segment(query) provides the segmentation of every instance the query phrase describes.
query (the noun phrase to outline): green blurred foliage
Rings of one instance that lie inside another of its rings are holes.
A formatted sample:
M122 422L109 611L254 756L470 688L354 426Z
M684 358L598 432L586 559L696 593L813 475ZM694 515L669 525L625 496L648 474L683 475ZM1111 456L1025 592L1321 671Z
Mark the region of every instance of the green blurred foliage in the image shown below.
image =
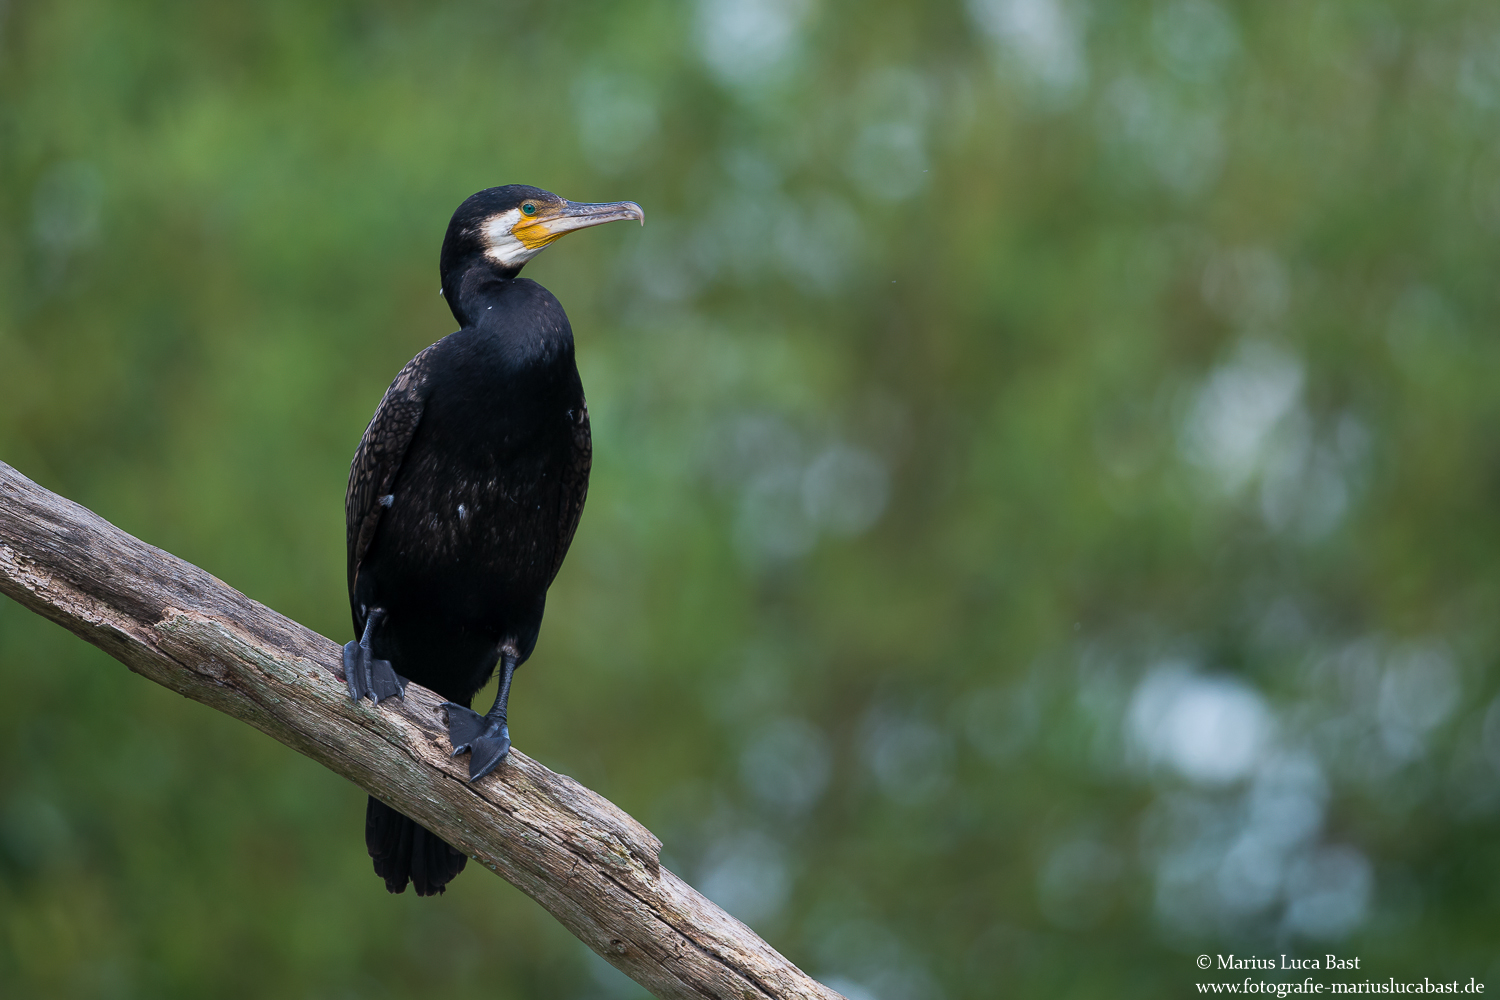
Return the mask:
M0 458L332 638L348 637L341 502L349 456L390 377L453 324L437 293L436 253L451 210L479 187L526 181L580 200L637 199L650 221L570 237L528 267L570 310L593 417L596 463L589 505L512 704L518 746L607 794L662 835L669 864L747 920L793 960L858 999L1181 995L1200 951L1359 955L1371 976L1500 979L1493 928L1500 899L1500 530L1500 140L1500 10L1487 3L979 0L938 5L791 0L618 3L66 3L12 2L0 16ZM18 997L632 996L637 992L518 892L474 868L438 900L387 896L363 853L361 792L244 726L151 685L55 627L6 602L0 612L0 993Z

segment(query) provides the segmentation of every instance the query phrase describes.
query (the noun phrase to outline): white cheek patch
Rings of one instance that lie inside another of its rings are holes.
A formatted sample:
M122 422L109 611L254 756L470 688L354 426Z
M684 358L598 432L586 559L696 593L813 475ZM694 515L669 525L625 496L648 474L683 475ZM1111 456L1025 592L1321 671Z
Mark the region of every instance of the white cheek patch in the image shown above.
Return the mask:
M539 252L541 248L529 249L516 237L512 234L512 229L521 217L519 209L513 209L491 217L485 222L484 235L487 257L505 267L517 267L525 263Z

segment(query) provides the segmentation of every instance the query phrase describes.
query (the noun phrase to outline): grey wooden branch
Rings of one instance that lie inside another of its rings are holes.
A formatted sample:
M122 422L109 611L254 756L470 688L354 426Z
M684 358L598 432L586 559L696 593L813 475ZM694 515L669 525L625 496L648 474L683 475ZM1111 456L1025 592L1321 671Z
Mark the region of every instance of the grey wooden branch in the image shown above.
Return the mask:
M658 862L659 840L633 818L596 793L515 751L496 773L472 785L465 781L467 761L450 759L438 695L412 684L404 701L352 703L342 685L340 646L248 598L194 565L134 538L78 504L45 490L0 461L0 592L98 646L144 677L250 724L344 777L412 817L535 899L588 946L660 998L811 998L838 1000L838 994L816 982Z

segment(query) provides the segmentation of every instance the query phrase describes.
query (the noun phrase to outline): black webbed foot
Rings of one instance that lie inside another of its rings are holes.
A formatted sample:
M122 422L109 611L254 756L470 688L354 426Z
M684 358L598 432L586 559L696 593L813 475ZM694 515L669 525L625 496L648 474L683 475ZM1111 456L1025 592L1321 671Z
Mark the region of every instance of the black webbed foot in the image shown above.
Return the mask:
M343 647L343 662L347 685L352 699L357 701L367 696L376 704L390 697L404 698L404 691L407 681L396 674L390 661L373 659L368 648L352 640Z
M450 741L454 748L453 755L455 756L467 750L474 739L484 735L490 720L470 709L452 702L446 702L441 706L447 710L447 723Z
M494 770L508 755L511 746L511 742L506 725L500 724L497 735L480 737L473 741L471 748L471 755L469 781L474 781Z
M470 752L469 778L471 782L493 771L509 753L511 743L506 722L493 720L455 703L444 703L448 716L448 728L454 757L466 751Z

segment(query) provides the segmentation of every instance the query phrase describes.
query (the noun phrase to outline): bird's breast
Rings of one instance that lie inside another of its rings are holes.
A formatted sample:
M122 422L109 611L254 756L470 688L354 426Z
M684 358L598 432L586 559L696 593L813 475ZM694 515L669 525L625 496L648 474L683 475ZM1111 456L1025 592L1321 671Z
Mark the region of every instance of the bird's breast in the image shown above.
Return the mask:
M509 434L452 441L440 434L407 455L380 530L380 548L396 547L395 558L415 568L423 565L435 573L475 574L521 583L540 580L544 588L558 546L562 477L573 450L571 427L560 412L551 433Z

